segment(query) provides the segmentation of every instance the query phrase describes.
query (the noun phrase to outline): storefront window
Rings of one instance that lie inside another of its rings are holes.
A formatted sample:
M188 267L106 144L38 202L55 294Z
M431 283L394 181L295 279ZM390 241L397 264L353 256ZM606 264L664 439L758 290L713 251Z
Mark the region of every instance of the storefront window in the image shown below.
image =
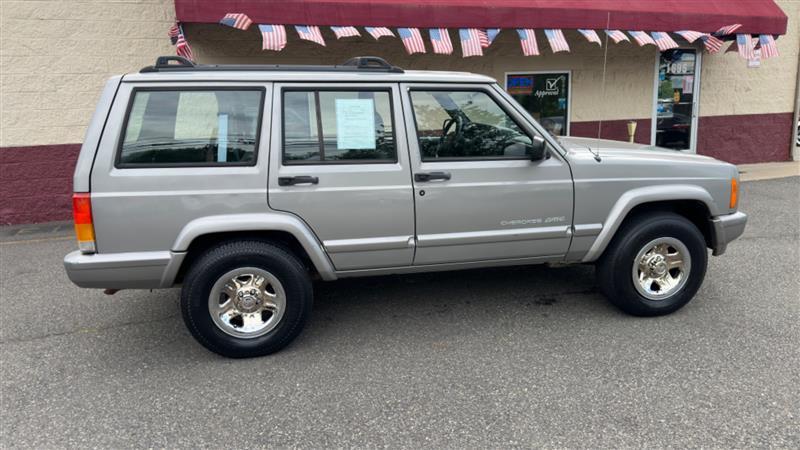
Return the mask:
M559 73L542 73L510 74L506 75L506 89L540 124L552 134L559 136L568 134L568 118L570 75L567 71Z
M658 86L656 106L656 129L655 142L657 146L675 149L686 150L691 148L693 125L694 91L696 79L696 51L691 49L677 49L660 53L658 80Z

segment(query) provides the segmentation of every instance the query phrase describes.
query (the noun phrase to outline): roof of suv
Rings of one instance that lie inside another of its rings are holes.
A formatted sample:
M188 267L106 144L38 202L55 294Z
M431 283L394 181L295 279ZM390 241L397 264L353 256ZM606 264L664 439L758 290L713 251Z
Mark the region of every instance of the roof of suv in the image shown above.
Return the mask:
M155 65L143 68L139 73L125 75L124 81L133 82L166 81L302 81L325 82L329 81L348 82L419 82L442 83L493 83L497 80L487 76L463 72L429 71L407 71L392 65L378 57L356 57L340 65L331 66L275 65L197 65L181 57L159 57Z

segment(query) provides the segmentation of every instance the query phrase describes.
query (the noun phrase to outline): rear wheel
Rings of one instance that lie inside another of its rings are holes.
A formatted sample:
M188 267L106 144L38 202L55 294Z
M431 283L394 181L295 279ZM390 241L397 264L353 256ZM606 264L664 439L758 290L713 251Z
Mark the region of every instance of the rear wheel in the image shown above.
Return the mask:
M301 262L284 248L260 241L241 241L222 244L206 252L197 262L192 265L185 278L181 298L181 307L184 320L190 332L206 348L224 356L237 358L259 356L276 352L290 343L300 332L311 311L313 294L310 279Z
M606 251L597 264L598 283L602 292L616 306L627 313L639 316L654 316L668 314L679 309L691 300L701 285L705 274L707 263L707 251L703 235L692 222L677 214L665 212L659 212L635 217L620 228Z

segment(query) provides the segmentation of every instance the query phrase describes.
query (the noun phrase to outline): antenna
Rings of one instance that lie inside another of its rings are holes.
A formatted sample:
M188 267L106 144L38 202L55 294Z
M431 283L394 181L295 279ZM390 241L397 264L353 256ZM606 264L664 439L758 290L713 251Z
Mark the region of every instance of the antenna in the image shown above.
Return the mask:
M606 87L607 59L608 55L609 41L608 31L610 27L610 11L607 14L607 24L605 30L604 58L603 65L602 80L601 101L605 101ZM597 139L601 139L602 126L603 120L601 115L598 124L598 132ZM597 150L594 153L595 160L599 162L601 161L600 154L600 143L598 142Z

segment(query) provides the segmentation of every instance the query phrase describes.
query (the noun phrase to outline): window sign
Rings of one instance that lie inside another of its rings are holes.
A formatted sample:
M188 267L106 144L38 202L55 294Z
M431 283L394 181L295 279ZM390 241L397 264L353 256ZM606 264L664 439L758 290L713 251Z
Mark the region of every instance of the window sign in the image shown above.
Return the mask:
M548 73L508 74L506 78L506 89L533 117L553 135L567 135L569 98L570 74L566 72Z
M374 115L374 103L372 99L345 99L339 98L335 100L336 110L337 140L338 149L367 149L374 150L376 147L376 133Z

